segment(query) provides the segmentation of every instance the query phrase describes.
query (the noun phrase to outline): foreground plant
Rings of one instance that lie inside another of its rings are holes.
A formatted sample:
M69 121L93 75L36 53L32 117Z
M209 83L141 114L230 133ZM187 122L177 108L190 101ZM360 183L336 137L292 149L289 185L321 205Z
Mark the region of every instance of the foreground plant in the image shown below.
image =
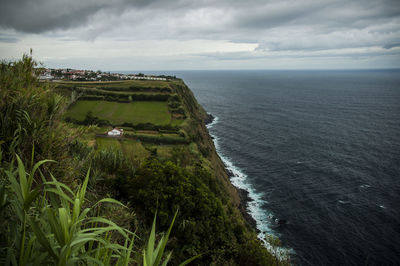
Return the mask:
M172 254L172 251L167 255L163 262L162 261L163 256L166 245L168 241L169 236L177 215L178 211L176 211L172 221L167 232L161 238L155 247L155 234L156 218L156 214L152 225L152 229L148 240L147 247L143 251L143 265L146 266L160 265L162 263L163 266L168 264ZM180 266L184 266L202 255L197 255L187 260L180 264Z
M17 155L17 167L3 172L8 176L10 196L3 185L0 190L0 203L1 225L6 225L8 234L5 238L1 240L3 246L0 250L0 262L5 265L74 265L78 264L93 265L128 265L135 262L131 257L134 246L135 234L119 226L110 220L93 214L99 212L99 204L104 203L116 204L125 207L122 203L111 198L104 198L90 207L84 207L86 191L89 179L89 170L81 186L74 192L66 185L58 181L50 174L51 181L47 181L39 169L41 165L52 161L46 159L35 164L28 174L22 161ZM176 212L167 232L163 234L157 245L155 245L156 239L155 227L156 223L156 215L153 223L147 246L143 251L143 266L167 265L171 257L172 251L164 256L166 245L178 212ZM42 184L35 184L35 175L42 178ZM185 265L196 259L199 255L185 261L180 265ZM123 245L113 241L117 233Z
M110 220L92 214L97 212L100 203L109 203L124 206L119 202L110 198L102 199L92 206L84 208L86 190L89 178L88 173L82 185L74 192L68 187L51 176L52 181L46 181L44 176L38 170L40 166L50 160L40 161L33 166L32 171L28 174L21 159L16 155L18 165L17 169L12 169L5 172L11 185L10 206L10 213L16 214L13 221L7 223L9 227L8 244L2 254L6 253L4 264L23 265L31 264L38 265L48 264L55 265L73 265L81 263L91 265L127 265L132 262L131 255L135 235L131 232L120 227ZM125 244L121 245L112 240L116 232L123 239ZM33 186L35 173L42 177L42 184Z

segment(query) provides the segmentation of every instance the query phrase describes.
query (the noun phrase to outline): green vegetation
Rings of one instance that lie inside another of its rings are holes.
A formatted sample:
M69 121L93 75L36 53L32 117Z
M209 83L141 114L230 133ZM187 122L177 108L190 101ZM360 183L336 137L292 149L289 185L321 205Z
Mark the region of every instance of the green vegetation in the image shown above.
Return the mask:
M148 265L189 263L195 258L194 265L279 265L286 264L269 253L257 238L255 230L247 224L238 208L240 204L236 190L230 184L224 167L215 150L204 124L206 113L197 103L193 95L182 81L141 81L140 88L132 88L133 82L63 83L56 88L51 84L38 82L34 75L36 71L35 62L27 55L21 61L0 64L0 260L0 264L87 265ZM104 97L104 95L89 95L75 89L77 85L96 92L100 89L113 93L113 86L118 91L146 90L143 84L155 91L159 88L169 88L171 92L163 91L167 97L165 101L137 101L121 102L119 98L110 98L106 101L86 101L84 97ZM111 128L108 122L124 127L124 136L116 138L107 137L103 134ZM158 219L158 228L167 234L155 234L156 215ZM101 128L94 125L104 124Z
M129 160L124 159L120 154L108 151L96 153L90 147L83 144L76 139L80 129L70 127L60 121L64 105L62 99L47 86L40 86L34 75L35 62L27 55L21 61L0 64L0 225L0 265L124 265L137 264L143 261L149 262L144 265L166 265L171 253L165 258L164 251L172 226L159 242L162 248L156 250L157 260L147 261L149 247L145 253L143 243L134 241L136 237L129 228L135 220L135 216L126 206L111 198L105 198L105 193L95 189L99 180L99 170L116 168L125 173L132 170L127 164ZM155 223L148 243L155 244ZM42 157L56 158L61 160L37 160ZM57 179L50 173L53 169L59 174ZM111 157L113 161L103 160ZM108 217L117 215L112 220ZM94 167L87 167L91 163Z
M141 161L148 157L149 157L150 153L149 151L145 149L140 141L127 139L119 139L109 138L97 137L96 139L96 143L99 150L103 150L110 149L122 150L123 154L133 160L139 160Z
M131 134L127 133L124 135L128 138L132 138L147 142L161 144L161 143L168 144L187 144L188 142L186 139L175 134L166 135L164 134L160 135L146 134Z
M1 253L6 256L4 264L24 265L32 263L36 265L70 265L78 263L93 264L102 264L127 265L132 261L131 256L135 235L129 231L117 225L110 220L92 214L99 213L100 204L110 203L125 206L111 198L103 198L90 207L85 207L85 198L89 175L87 175L83 183L75 193L68 187L53 177L48 182L42 174L42 184L33 188L33 179L40 166L47 162L42 160L34 165L31 172L27 173L21 160L17 155L18 168L5 171L9 179L11 193L2 197L2 224L6 224L10 233L4 235L1 246L7 248ZM120 245L111 239L111 234L115 230L124 240L124 245ZM3 220L8 217L8 221Z
M149 122L158 125L162 125L169 124L171 120L171 116L168 110L167 102L141 102L123 103L103 101L87 101L83 100L75 103L67 112L67 116L78 120L83 121L88 112L92 112L95 117L109 121L113 124L118 125L123 124L124 122L136 124Z
M279 263L258 243L254 242L250 250L248 241L252 241L252 236L248 233L244 224L240 222L234 209L224 207L229 200L224 192L224 188L209 172L198 165L192 170L188 171L170 162L162 163L155 159L149 159L136 172L134 176L128 179L120 178L116 184L121 190L123 198L128 200L137 207L137 213L145 216L149 223L157 208L151 203L158 202L158 215L161 221L167 221L174 217L173 210L179 209L180 215L175 222L181 226L176 227L175 240L171 244L175 251L172 260L174 264L183 258L197 255L201 253L207 254L198 259L197 263L203 265L209 265L213 263L220 265L224 264L235 265L235 262L243 258L247 261L246 265L268 265L272 262ZM168 223L159 222L162 229L168 228ZM248 256L250 252L256 253L254 257Z

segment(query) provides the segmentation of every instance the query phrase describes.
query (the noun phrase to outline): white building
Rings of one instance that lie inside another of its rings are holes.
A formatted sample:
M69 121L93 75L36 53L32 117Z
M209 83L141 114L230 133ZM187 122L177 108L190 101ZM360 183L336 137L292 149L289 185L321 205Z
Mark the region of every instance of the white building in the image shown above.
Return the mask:
M121 129L115 128L107 132L107 135L110 136L122 136L123 134L123 129Z
M50 80L54 79L54 75L53 77L50 73L46 73L44 74L39 76L39 79L42 80Z

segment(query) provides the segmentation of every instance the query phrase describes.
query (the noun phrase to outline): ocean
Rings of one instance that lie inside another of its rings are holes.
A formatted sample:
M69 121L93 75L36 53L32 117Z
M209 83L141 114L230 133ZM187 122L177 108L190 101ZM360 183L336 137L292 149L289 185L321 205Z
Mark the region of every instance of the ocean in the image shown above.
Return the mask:
M214 138L217 150L227 167L233 172L232 183L249 191L253 201L249 203L248 210L257 221L257 226L262 232L278 236L283 246L290 254L293 264L300 265L400 265L400 70L349 70L345 71L184 71L162 72L182 78L194 93L199 103L216 118L209 128L209 132ZM275 219L282 220L285 224L277 224Z

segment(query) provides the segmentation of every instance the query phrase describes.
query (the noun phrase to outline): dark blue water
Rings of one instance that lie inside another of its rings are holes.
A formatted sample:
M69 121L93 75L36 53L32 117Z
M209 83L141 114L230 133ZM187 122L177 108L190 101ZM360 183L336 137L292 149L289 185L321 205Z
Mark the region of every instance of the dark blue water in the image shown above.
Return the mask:
M292 259L294 263L302 265L400 265L400 71L199 71L173 72L182 78L195 94L200 104L209 112L220 119L210 129L210 133L218 137L219 151L247 176L247 181L262 198L262 211L288 221L284 226L269 225L280 238L285 246L293 249ZM271 223L267 218L263 223Z

